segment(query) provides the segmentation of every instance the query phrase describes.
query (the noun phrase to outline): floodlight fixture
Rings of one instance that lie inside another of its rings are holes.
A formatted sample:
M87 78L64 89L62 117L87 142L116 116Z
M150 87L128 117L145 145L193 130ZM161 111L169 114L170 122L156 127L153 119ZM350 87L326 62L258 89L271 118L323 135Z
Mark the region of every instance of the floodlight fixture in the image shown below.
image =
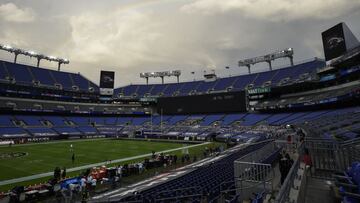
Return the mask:
M0 49L11 53L14 53L15 57L14 59L14 63L16 63L17 59L17 57L19 54L27 56L36 58L37 60L37 67L39 67L40 63L40 62L42 59L50 61L57 62L58 64L58 69L60 72L60 68L61 64L69 64L69 60L53 56L47 56L43 54L40 54L34 51L30 50L25 50L17 48L15 48L9 45L4 45L0 44Z
M162 81L162 84L164 84L164 77L169 77L173 76L177 77L177 81L179 82L179 78L181 74L181 71L179 70L173 70L175 71L170 71L154 72L146 72L140 73L140 78L145 78L146 80L146 84L148 84L148 81L150 77L151 77L155 78L160 77Z
M13 48L9 45L3 45L2 47L5 49L9 50Z
M290 59L291 66L293 66L293 55L294 53L293 48L288 48L283 50L274 52L270 54L265 55L251 58L247 59L241 60L238 62L238 66L244 66L248 67L248 70L249 74L251 73L250 68L251 65L262 62L267 62L269 65L269 69L272 70L272 66L271 62L276 59L281 58L286 58L286 57Z
M29 51L25 51L25 53L31 57L33 56L34 57L38 54L34 51L30 50Z

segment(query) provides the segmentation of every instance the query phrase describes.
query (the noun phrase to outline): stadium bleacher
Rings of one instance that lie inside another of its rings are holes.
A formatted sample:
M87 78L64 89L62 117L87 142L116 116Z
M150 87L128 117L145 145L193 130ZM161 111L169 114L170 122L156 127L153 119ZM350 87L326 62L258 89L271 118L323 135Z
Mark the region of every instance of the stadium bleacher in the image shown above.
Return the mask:
M40 117L36 116L31 116L17 115L15 119L19 121L23 121L24 122L26 126L40 126L42 125L40 121L41 119Z
M345 171L342 173L337 173L335 176L336 179L335 184L339 187L339 191L342 196L342 201L345 202L351 203L355 203L359 201L360 197L359 192L360 194L360 163L358 162L353 162L347 171Z
M259 144L249 146L231 153L223 155L217 160L203 166L196 168L190 172L155 187L151 187L141 191L137 191L136 195L130 195L114 200L118 202L170 202L180 202L184 201L193 202L199 202L204 201L203 196L206 196L206 202L217 202L221 193L220 185L224 183L233 181L234 177L234 166L233 162L243 156L259 149L266 145L269 142L264 142ZM279 150L276 150L262 159L261 163L271 163L276 160Z
M17 64L5 61L0 61L0 77L1 81L5 81L11 78L15 81L15 84L25 85L30 86L42 86L55 88L55 84L58 84L62 86L64 90L68 90L71 91L76 90L72 87L76 86L79 90L87 92L92 88L95 92L99 90L95 84L79 74L72 73L52 70L29 66L21 64ZM34 85L34 82L38 82L38 84Z
M304 126L311 132L316 135L319 135L324 138L341 140L341 141L353 139L359 137L360 133L360 129L359 125L360 119L360 107L352 107L354 108L339 109L332 111L319 111L319 114L307 120ZM300 123L305 121L298 119L297 121L293 121L293 123Z
M221 78L213 82L197 81L178 83L162 84L140 85L134 84L122 87L116 89L116 93L123 96L132 97L132 96L141 97L145 95L152 96L157 96L161 95L166 96L172 96L176 95L181 96L185 96L194 93L208 93L209 91L220 92L225 92L231 89L231 91L239 91L244 90L244 88L251 84L255 87L263 86L267 82L272 86L278 86L282 80L287 78L287 84L299 82L303 80L302 76L307 75L311 76L315 74L318 67L319 68L325 66L324 60L315 59L315 60L297 65L276 70L246 75L235 76L226 78ZM309 77L304 79L310 79Z
M35 137L54 137L60 135L52 129L48 128L40 127L36 128L26 128L26 131L30 132L29 133Z
M203 126L208 126L215 122L216 121L220 121L221 119L224 115L207 115L209 116L205 116L205 117L201 123L199 124Z
M0 115L0 126L5 126L3 127L10 126L14 126L14 123L12 121L12 117L7 115Z
M25 130L19 127L1 127L0 130L0 134L2 139L20 138L25 138L29 136L29 134L24 131Z
M238 61L239 67L248 67L249 74L221 77L210 78L204 75L206 79L162 84L132 84L116 88L112 95L101 95L99 86L79 73L60 71L60 65L69 63L68 59L46 56L0 44L0 49L15 54L15 62L0 60L0 142L2 149L0 160L6 162L15 162L17 154L31 155L17 160L26 162L32 156L31 151L11 151L23 148L14 146L28 143L66 139L72 154L72 165L62 164L64 175L65 167L72 172L99 165L112 165L125 163L126 167L137 165L130 163L142 156L147 158L139 164L146 169L146 164L152 161L147 154L124 153L122 147L114 148L114 156L120 151L126 157L115 157L113 164L102 150L92 150L103 159L98 162L80 160L84 155L76 151L77 164L72 142L78 139L110 138L104 142L125 141L146 143L145 153L153 152L152 159L159 151L159 167L154 170L145 170L145 174L134 179L139 182L129 186L125 185L132 181L116 167L117 174L106 174L106 179L92 173L80 175L91 179L80 181L81 177L69 179L57 177L45 184L47 191L39 190L37 183L34 190L26 188L24 202L40 202L44 193L58 193L50 202L58 200L58 196L63 196L66 202L79 201L65 197L68 189L71 197L83 195L85 200L88 187L92 196L105 191L103 202L154 202L229 203L242 202L263 203L267 192L272 200L266 202L314 202L315 198L305 201L294 201L290 196L300 195L301 185L296 182L299 178L310 185L313 178L321 179L321 185L331 188L336 185L342 202L357 203L360 199L360 80L360 43L344 23L339 23L342 33L330 28L331 36L322 32L325 60L317 58L293 64L293 49L289 48L261 56ZM38 58L38 66L43 59L58 63L59 71L16 63L18 54ZM39 174L47 171L39 170L34 172L17 166L13 169L25 172L23 177L12 177L7 180L0 180L0 186L10 187L9 182L23 184L26 178L42 177L41 181L50 174ZM173 152L185 160L179 165L164 161L164 157L173 155L165 152ZM290 59L291 66L272 69L272 62L280 58ZM151 77L177 76L177 82L181 71L169 71L156 73L149 72ZM149 141L174 144L174 148L163 147L147 150ZM3 198L8 195L10 202L21 202L14 199L15 195L14 189L6 194L0 190L0 202L5 202ZM254 72L253 64L267 62L270 70ZM266 177L261 184L255 180L262 172L256 170L255 165L265 169ZM241 163L248 166L236 171L236 161L248 155L252 157ZM250 182L235 176L237 172L251 174ZM305 200L317 184L302 191ZM100 83L113 82L115 78L102 77ZM150 176L155 182L148 184L140 178ZM38 159L29 163L29 169L35 164L47 161ZM265 153L257 153L271 144L273 148ZM119 180L124 181L119 190L113 190ZM189 104L193 109L185 107L185 99L194 99ZM256 192L248 190L253 182ZM97 192L93 183L102 185ZM28 197L31 192L35 193L33 201ZM329 50L339 52L330 57ZM145 76L148 83L147 73L141 73L139 77ZM140 152L139 147L133 147L133 151ZM332 49L341 44L345 47L341 48ZM55 191L60 184L61 190ZM3 164L3 168L11 168ZM105 190L107 184L112 185ZM118 81L123 79L121 74Z
M80 134L87 135L95 135L99 132L96 130L97 129L91 126L80 126L76 128L82 133Z
M224 131L218 135L219 140L226 138L232 138L235 140L246 140L252 137L256 137L260 135L262 131L259 131L260 134L246 133L256 126L278 126L290 124L307 127L323 137L335 140L347 140L359 137L360 129L360 107L353 107L349 108L290 113L259 114L255 113L213 114L201 115L183 115L143 117L104 117L100 116L96 117L90 116L39 116L17 115L0 115L0 137L5 137L11 135L19 137L24 136L36 136L42 133L40 129L44 130L44 135L54 136L54 131L59 135L82 135L98 133L106 131L112 131L112 135L117 133L124 134L129 131L135 131L142 128L144 132L150 128L154 131L162 131L164 138L173 134L172 139L184 139L184 137L196 137L193 139L207 139L215 131ZM152 136L151 132L148 132L148 136ZM219 125L213 125L216 121ZM232 126L231 131L227 129Z

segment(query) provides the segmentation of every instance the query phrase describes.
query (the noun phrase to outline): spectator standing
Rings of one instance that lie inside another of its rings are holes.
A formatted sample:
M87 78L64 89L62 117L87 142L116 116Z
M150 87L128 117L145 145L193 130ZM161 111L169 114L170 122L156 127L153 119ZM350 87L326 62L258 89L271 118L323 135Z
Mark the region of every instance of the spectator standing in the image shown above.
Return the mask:
M174 155L173 160L174 158L174 163L176 166L177 160L177 155Z
M190 155L188 154L186 154L185 157L186 162L189 162L190 160Z
M61 176L61 169L58 167L57 166L54 170L54 177L57 181L60 180Z
M117 175L120 179L122 175L122 166L120 165L118 165L117 170Z
M66 177L66 169L67 168L63 167L62 176L61 174L62 179L65 179Z
M284 167L285 172L283 181L284 181L288 174L292 166L294 161L291 159L289 154L287 152L285 155L285 169Z
M72 156L71 160L72 158L72 164L74 164L75 160L75 154L73 152Z
M82 192L85 191L86 187L86 180L84 176L83 176L80 181L81 190Z
M94 191L96 187L97 181L94 177L91 181L91 187L93 191Z
M143 172L144 168L143 162L142 164L141 161L138 165L139 169L139 173L141 174Z
M87 183L88 189L92 188L90 187L92 183L93 178L90 174L87 178Z
M280 153L279 169L281 177L280 181L281 185L282 185L286 177L286 158L281 154Z
M303 150L305 151L303 159L303 163L304 162L306 166L312 166L312 162L311 157L309 154L309 153L308 149Z
M305 153L303 159L303 161L305 165L305 167L308 167L310 171L311 175L312 173L312 161L311 157L309 153L309 150L307 149L305 149Z

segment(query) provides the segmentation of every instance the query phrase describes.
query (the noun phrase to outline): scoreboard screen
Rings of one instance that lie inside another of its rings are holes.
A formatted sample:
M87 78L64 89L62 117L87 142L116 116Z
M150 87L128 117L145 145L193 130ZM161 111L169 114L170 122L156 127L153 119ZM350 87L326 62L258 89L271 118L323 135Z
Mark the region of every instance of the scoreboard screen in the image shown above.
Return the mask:
M165 114L190 114L213 113L218 113L241 112L246 112L246 100L244 91L239 92L225 93L220 93L200 95L186 96L170 97L158 98L157 105L157 109L160 114L161 111Z

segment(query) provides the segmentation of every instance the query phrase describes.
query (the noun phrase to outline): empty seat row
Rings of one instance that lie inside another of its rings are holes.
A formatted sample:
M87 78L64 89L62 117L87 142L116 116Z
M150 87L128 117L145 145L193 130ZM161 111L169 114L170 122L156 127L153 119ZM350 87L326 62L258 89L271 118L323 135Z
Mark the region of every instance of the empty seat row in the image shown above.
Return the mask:
M343 173L338 173L334 175L335 179L335 184L339 187L339 191L342 196L342 202L352 203L356 203L360 201L360 163L358 162L353 162L346 172L345 170Z
M79 74L59 71L52 70L19 64L4 61L0 61L0 80L13 80L16 84L27 85L32 85L53 87L58 84L65 90L72 90L76 87L80 90L87 91L91 90L97 92L98 90L98 86L83 76Z
M208 82L204 81L197 81L178 83L143 85L130 85L116 89L115 92L116 92L115 96L133 96L137 97L150 96L181 96L188 95L192 93L208 93L208 91L220 92L221 91L241 91L249 85L255 87L264 86L262 85L275 86L280 85L280 81L284 84L300 81L304 79L304 75L308 76L314 74L317 69L324 66L324 62L320 60L316 59L315 60L290 67L260 73L222 78L220 78L215 81Z
M166 182L162 184L140 191L135 195L131 195L123 198L118 202L130 202L134 201L151 202L175 202L177 201L182 202L190 199L195 202L194 198L206 197L207 202L216 202L221 193L220 186L224 183L229 182L234 180L234 161L245 155L261 148L267 144L267 142L258 144L253 145L226 155L210 164L197 168L190 172L184 175ZM263 158L263 163L272 163L276 158L280 150L277 150L268 156Z

